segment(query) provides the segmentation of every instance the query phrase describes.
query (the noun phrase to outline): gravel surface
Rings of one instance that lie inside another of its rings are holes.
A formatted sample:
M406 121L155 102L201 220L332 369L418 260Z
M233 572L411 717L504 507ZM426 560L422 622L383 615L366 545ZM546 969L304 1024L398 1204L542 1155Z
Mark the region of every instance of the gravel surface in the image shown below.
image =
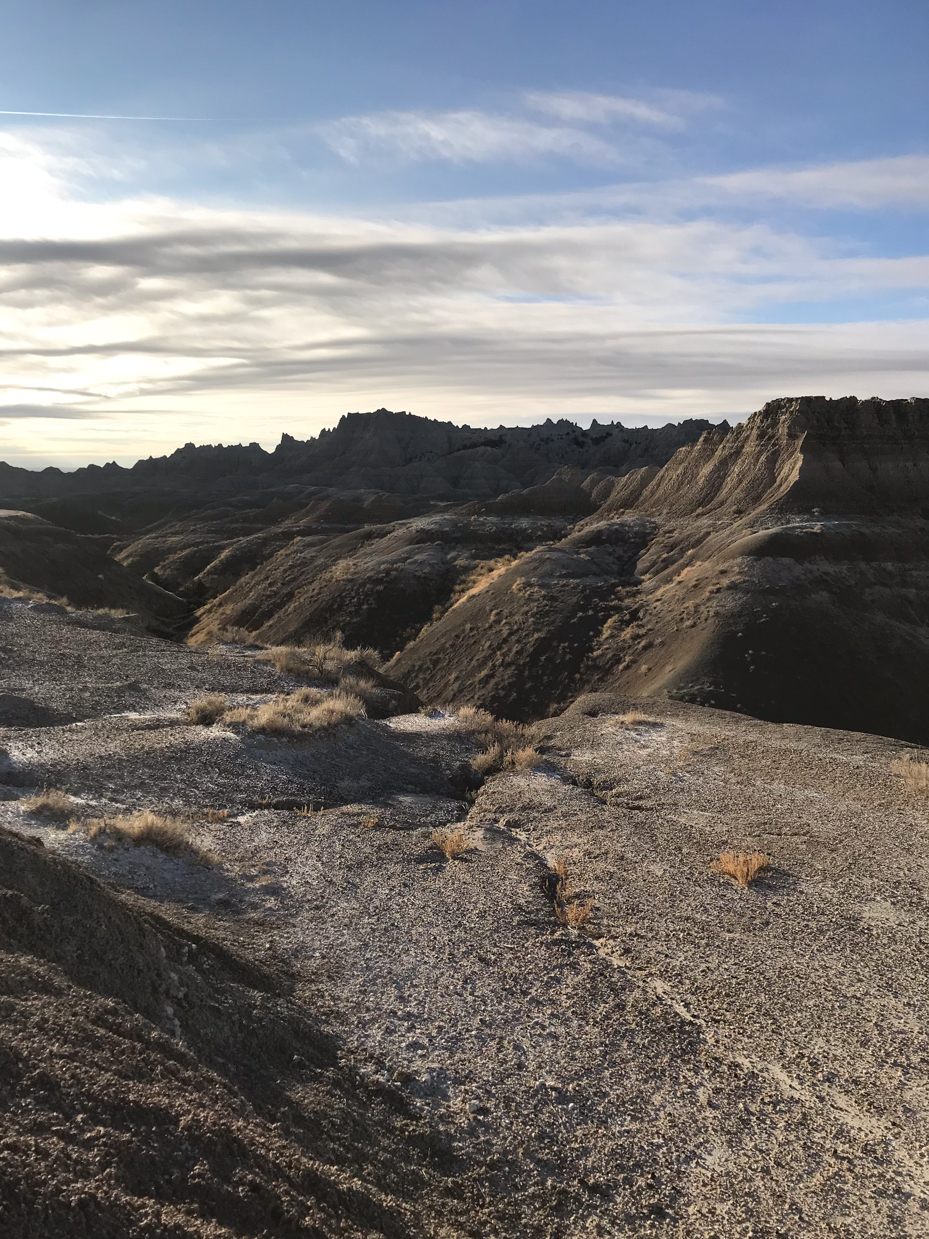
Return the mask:
M928 802L909 794L889 766L908 746L878 737L774 724L678 703L638 703L646 717L624 721L633 703L608 696L588 697L540 726L545 761L535 772L496 775L468 800L454 785L474 747L453 716L417 714L341 728L315 740L259 742L222 727L192 727L178 722L183 700L210 688L249 695L267 667L154 642L160 653L142 687L168 694L172 657L178 662L170 707L0 733L7 760L0 821L163 911L237 938L239 949L283 979L365 1088L391 1090L453 1154L442 1188L431 1180L418 1207L410 1179L406 1227L428 1235L740 1237L920 1237L927 1233L925 965ZM189 811L191 836L215 858L209 866L140 847L106 848L24 809L16 798L43 784L80 796L79 816L123 807ZM575 931L556 920L549 865L565 856L575 900L593 900L590 921ZM745 890L710 871L711 861L729 849L770 854L769 875ZM460 859L446 860L430 836L460 826L470 845ZM34 671L14 691L51 707ZM191 1015L182 998L172 1005L182 1044ZM86 638L59 620L61 646ZM229 811L221 821L195 816L206 808ZM105 647L123 636L90 634Z

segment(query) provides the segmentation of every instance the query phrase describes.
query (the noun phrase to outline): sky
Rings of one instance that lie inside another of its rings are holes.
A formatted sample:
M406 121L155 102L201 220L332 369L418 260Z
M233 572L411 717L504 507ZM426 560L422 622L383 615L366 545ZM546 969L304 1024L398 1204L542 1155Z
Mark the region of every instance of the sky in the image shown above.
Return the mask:
M929 396L929 7L924 0L489 0L183 0L6 0L0 11L0 458L31 467L133 460L190 442L277 442L282 432L308 438L349 411L386 407L478 426L567 418L653 425L693 416L737 420L779 395Z

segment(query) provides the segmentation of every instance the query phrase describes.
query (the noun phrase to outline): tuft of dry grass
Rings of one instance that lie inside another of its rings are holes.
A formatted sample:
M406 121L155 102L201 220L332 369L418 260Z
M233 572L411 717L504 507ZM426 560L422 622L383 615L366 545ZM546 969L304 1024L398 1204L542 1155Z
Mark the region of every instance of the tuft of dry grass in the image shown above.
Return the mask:
M550 872L555 875L559 880L561 890L566 892L568 887L569 875L569 869L566 855L562 854L552 859L549 865Z
M339 689L328 692L318 689L303 687L288 695L280 696L271 701L255 707L244 707L228 711L223 715L226 723L244 723L250 731L279 736L292 736L311 733L354 721L365 714L365 703L358 697Z
M893 761L890 768L893 773L901 778L905 788L912 793L924 795L929 792L929 763L909 753L901 758Z
M295 809L294 812L300 816L309 817L314 816L321 810L316 810L311 804L305 804L304 805Z
M771 861L768 855L760 852L748 853L736 853L731 851L722 853L710 866L711 871L726 877L741 887L747 887L754 881L764 876L770 869Z
M431 841L449 860L457 858L467 851L470 845L467 836L462 830L438 829L431 833Z
M50 789L43 789L35 795L21 800L20 805L29 812L54 817L68 817L73 810L74 805L70 796L60 790Z
M589 920L592 914L594 903L593 898L585 901L561 902L556 900L555 907L555 914L559 922L573 929L579 929Z
M372 829L378 826L380 819L376 816L369 816L362 819L361 824L364 829Z
M169 855L186 856L207 864L210 859L189 837L184 823L180 818L163 816L148 810L141 810L130 815L91 819L82 823L72 819L68 829L84 831L91 840L100 839L105 845L114 846L120 843L127 843L137 846L151 846Z
M210 823L216 823L228 820L231 812L227 809L220 810L208 808L202 810L192 811L189 815L190 819L196 821L206 821Z
M317 673L314 664L306 652L295 647L283 646L270 648L256 656L260 659L270 661L278 672L282 674L310 676Z
M459 709L457 715L458 724L462 729L470 731L483 751L472 760L472 767L478 773L486 776L497 773L505 769L532 770L544 760L532 744L534 729L510 720L498 719L485 710L466 706Z
M650 723L651 721L648 716L638 712L629 712L618 717L615 722L616 726L624 728L632 728Z
M228 708L227 698L218 694L208 694L196 699L188 704L186 714L188 721L193 724L207 726L213 724L223 717Z

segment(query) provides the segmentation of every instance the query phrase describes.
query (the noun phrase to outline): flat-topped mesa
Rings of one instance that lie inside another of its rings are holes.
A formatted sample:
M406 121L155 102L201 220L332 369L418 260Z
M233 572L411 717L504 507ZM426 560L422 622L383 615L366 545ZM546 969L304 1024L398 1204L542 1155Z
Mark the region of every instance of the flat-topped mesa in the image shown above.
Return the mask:
M713 428L695 443L683 447L652 477L629 475L618 483L597 518L622 510L679 515L724 513L739 514L762 510L877 515L929 515L929 398L904 399L800 397L775 399L734 429Z

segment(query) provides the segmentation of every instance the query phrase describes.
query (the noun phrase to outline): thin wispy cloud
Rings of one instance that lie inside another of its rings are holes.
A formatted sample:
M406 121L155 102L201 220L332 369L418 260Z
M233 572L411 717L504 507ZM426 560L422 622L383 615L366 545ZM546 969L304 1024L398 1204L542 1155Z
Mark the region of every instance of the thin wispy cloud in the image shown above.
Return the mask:
M929 372L924 340L929 308L929 258L878 255L758 216L744 219L717 209L719 202L746 208L773 190L822 207L871 185L861 209L898 199L917 202L927 169L921 157L806 168L605 188L561 208L551 195L540 219L500 219L500 204L490 200L418 220L329 213L208 207L168 197L136 196L93 202L75 179L83 163L77 145L60 158L33 135L0 140L0 413L8 443L0 456L16 455L16 428L41 418L92 457L123 433L130 444L142 433L168 445L179 436L217 438L216 417L226 439L256 438L255 409L261 409L262 435L315 428L347 409L393 405L463 421L606 412L677 416L752 409L772 394L811 387L834 395L858 385L900 396L925 388ZM910 323L763 323L789 306L827 307L855 299L875 304L908 298ZM668 202L688 205L677 215Z
M606 166L617 163L620 155L610 143L577 127L545 125L521 118L475 110L441 112L388 112L345 118L320 126L319 133L328 146L343 159L356 164L368 159L392 157L406 161L443 160L458 164L496 162L527 163L546 157L556 157L584 164Z
M668 104L661 106L637 98L576 91L572 92L526 92L523 97L526 104L532 109L552 115L563 121L601 125L619 122L632 122L671 129L680 129L693 113L720 105L720 101L713 96L692 94L688 92L665 92Z
M159 122L193 122L205 120L207 118L197 118L169 116L153 116L97 114L66 112L29 111L0 109L0 115L44 118L120 121Z

